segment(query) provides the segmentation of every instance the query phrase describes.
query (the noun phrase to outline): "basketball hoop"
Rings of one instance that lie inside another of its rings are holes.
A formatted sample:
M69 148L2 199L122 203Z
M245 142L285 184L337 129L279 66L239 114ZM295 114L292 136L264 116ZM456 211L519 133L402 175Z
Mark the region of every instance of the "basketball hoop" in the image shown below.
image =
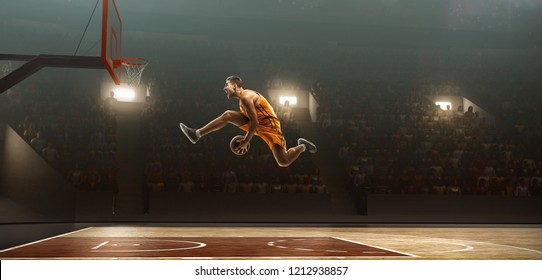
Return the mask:
M139 86L141 76L144 70L148 63L147 59L139 58L123 58L121 64L125 71L125 77L122 81L132 86Z

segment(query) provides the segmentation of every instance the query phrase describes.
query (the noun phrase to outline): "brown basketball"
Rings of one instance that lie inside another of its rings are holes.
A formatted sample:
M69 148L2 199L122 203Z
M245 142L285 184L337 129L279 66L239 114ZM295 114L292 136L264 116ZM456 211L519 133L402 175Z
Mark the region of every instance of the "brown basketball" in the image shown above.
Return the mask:
M240 156L246 154L250 147L250 142L249 144L244 152L240 153L236 152L235 149L239 146L240 142L241 141L245 138L244 137L243 135L238 135L234 137L233 137L231 141L230 142L230 148L233 153Z

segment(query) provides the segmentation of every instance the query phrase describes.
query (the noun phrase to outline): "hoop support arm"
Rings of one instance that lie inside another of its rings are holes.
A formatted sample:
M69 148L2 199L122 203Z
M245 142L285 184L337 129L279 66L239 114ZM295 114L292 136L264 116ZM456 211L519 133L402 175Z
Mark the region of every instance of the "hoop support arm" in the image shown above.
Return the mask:
M97 69L105 69L101 57L78 56L58 55L22 55L0 54L0 60L29 61L11 72L0 80L0 94L4 92L35 73L44 67L78 68Z

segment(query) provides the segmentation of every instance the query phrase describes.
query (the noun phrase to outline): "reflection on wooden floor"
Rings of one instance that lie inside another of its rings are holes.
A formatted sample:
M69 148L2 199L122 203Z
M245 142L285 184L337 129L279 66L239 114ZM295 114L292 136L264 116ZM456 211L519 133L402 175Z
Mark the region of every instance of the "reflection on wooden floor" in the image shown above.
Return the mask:
M0 251L0 259L348 259L394 259L401 260L416 259L437 260L446 259L461 260L482 259L487 260L508 259L506 260L521 259L542 260L542 227L381 227L350 227L344 228L318 227L185 227L110 226L108 227L91 227Z

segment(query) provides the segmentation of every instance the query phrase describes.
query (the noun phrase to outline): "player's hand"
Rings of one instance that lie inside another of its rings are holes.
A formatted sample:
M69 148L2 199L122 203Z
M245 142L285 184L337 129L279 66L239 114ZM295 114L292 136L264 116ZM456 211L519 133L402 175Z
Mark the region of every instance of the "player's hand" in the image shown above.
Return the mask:
M234 150L238 153L245 153L248 149L249 141L247 141L244 139L242 140L238 140L239 144L237 148Z

